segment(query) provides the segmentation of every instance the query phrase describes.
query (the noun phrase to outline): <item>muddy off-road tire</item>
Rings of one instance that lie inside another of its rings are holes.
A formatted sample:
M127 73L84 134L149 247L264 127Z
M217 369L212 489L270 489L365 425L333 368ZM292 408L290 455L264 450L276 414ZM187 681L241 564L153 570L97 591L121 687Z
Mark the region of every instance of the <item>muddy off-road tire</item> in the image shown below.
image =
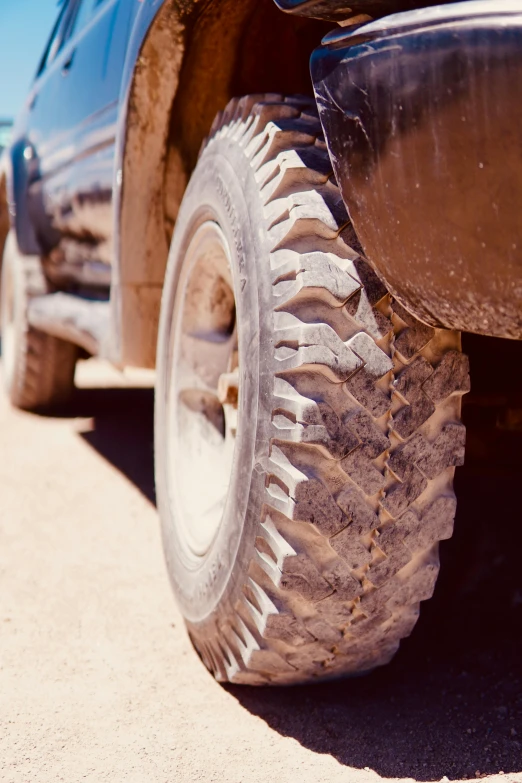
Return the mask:
M78 351L75 345L44 333L30 326L27 319L27 308L30 297L47 293L47 285L38 257L20 255L15 235L12 230L7 237L2 261L0 306L1 310L2 366L4 387L13 406L27 410L38 410L62 403L68 399L74 387L74 374Z
M306 99L264 95L233 100L215 121L185 195L174 232L165 283L160 322L156 414L156 482L168 571L193 643L208 669L220 680L252 684L287 684L364 672L387 662L416 623L420 601L431 597L438 570L438 542L451 536L456 503L452 485L454 466L463 462L465 432L460 420L461 395L469 388L468 361L461 353L459 333L433 329L418 322L389 295L362 257L335 183L314 106Z

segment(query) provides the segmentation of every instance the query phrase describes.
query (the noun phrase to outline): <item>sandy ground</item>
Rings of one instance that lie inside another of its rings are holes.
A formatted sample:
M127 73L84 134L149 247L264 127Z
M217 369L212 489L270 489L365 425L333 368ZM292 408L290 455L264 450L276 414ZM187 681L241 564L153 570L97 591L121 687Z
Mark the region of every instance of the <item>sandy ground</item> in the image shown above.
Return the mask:
M435 599L425 606L419 625L391 666L366 678L325 685L278 690L222 687L211 679L190 646L164 571L154 498L152 456L152 394L149 376L135 375L126 380L98 363L85 363L79 372L82 387L73 402L58 419L13 412L0 398L0 778L11 783L78 781L267 783L408 780L421 781L485 777L522 782L522 611L520 482L509 455L520 446L509 434L491 435L494 460L480 440L459 477L460 504L456 539L443 549L444 572ZM472 424L479 402L468 406L467 417ZM485 469L493 464L496 478L484 481Z

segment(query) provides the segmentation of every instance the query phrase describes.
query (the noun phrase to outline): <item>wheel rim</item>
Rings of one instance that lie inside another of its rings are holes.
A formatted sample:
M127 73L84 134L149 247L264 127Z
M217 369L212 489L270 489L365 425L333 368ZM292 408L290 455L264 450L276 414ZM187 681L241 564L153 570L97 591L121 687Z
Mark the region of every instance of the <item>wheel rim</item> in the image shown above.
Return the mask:
M186 560L194 565L207 554L217 534L224 514L233 467L239 403L239 358L236 323L236 309L228 244L222 231L215 222L207 221L198 228L186 250L177 288L172 320L170 370L167 389L167 462L169 498L181 546Z
M5 258L2 273L1 308L1 334L2 366L5 384L9 388L11 385L13 374L15 350L15 330L16 309L14 283L11 266Z

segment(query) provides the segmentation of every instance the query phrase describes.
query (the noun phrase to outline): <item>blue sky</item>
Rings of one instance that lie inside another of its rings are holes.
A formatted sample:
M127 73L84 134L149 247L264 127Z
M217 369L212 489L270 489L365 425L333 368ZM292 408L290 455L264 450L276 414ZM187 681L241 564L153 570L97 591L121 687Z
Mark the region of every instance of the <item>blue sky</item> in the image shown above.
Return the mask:
M37 66L58 13L58 0L0 0L0 118L13 117L19 112L36 71Z

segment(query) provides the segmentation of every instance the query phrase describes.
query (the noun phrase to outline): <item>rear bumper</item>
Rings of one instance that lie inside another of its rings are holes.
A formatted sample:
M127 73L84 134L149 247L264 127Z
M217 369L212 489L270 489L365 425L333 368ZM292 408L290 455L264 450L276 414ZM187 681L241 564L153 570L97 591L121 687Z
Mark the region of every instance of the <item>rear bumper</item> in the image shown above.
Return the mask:
M476 0L394 15L351 31L339 30L328 36L312 58L312 75L320 114L334 168L347 207L367 258L395 296L413 313L430 325L522 339L522 3L511 0Z

